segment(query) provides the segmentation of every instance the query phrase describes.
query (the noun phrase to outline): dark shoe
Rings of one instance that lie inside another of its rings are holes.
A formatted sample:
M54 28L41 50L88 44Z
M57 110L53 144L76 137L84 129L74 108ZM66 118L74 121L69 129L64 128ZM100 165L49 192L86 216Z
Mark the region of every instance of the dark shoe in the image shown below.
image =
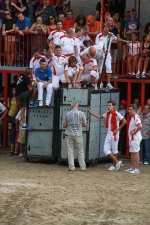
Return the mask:
M10 156L13 156L14 154L14 152L10 152Z
M89 84L88 87L88 89L92 89L95 90L95 86L91 84Z

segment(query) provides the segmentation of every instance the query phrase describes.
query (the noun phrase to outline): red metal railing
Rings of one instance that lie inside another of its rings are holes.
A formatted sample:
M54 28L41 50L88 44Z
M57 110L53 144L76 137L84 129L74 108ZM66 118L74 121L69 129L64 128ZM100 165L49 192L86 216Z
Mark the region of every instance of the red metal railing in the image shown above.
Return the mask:
M70 9L70 1L67 2L69 3L63 4L63 11L65 12Z

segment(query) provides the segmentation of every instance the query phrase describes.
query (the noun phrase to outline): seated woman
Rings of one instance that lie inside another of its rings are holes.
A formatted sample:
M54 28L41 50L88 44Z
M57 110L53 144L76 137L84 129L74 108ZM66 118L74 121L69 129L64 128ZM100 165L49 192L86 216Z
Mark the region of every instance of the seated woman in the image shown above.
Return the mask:
M48 18L48 22L47 29L49 35L51 32L51 31L56 30L56 18L54 14L50 14Z
M46 40L47 39L46 35L42 35L47 33L47 28L45 24L43 24L43 20L42 17L38 16L40 17L37 17L36 22L37 23L35 23L30 27L29 32L33 34L35 34L32 38L32 43L34 43L33 49L41 47L40 48L41 52L42 51L44 46L45 46Z
M85 19L84 15L81 14L77 16L75 22L74 26L72 27L76 29L77 27L82 28L85 26L86 26L86 17Z
M14 56L15 42L16 38L15 40L15 35L13 35L10 33L15 32L16 24L16 23L15 19L11 17L11 12L9 10L5 10L4 14L5 16L5 18L3 24L2 30L2 34L5 38L4 44L5 54L7 65L8 66L12 66L12 65L14 61Z
M14 8L17 10L17 14L19 12L24 13L22 14L26 17L29 17L29 14L28 5L26 1L27 0L18 0L17 6L15 3L11 2L11 5L15 7Z

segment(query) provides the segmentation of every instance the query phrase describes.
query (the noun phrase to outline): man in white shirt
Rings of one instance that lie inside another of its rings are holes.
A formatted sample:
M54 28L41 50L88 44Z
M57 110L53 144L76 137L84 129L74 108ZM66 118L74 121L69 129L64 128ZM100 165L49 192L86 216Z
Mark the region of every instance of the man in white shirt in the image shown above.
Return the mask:
M75 56L77 59L78 55L78 51L75 40L74 36L75 32L74 34L74 30L73 28L69 28L66 32L66 36L61 36L59 39L59 41L58 45L60 46L62 50L62 54L66 56L68 60L69 55L70 56Z
M58 20L56 24L56 30L52 31L48 37L47 42L48 46L51 42L52 43L55 45L58 45L59 43L59 39L61 36L65 36L66 31L62 30L63 25L62 20Z
M29 68L33 69L32 70L32 79L35 83L36 81L35 72L36 68L39 68L40 66L40 60L42 59L46 59L46 57L40 54L40 52L39 48L35 48L33 52L33 57L31 58Z
M131 156L131 168L127 169L126 171L130 173L140 173L139 168L139 157L140 143L142 139L142 136L140 131L142 128L142 124L140 118L137 114L136 112L137 110L137 106L135 104L131 104L129 107L128 111L131 117L131 118L128 130L129 144L129 149Z
M112 72L112 58L110 52L111 47L111 43L114 41L119 41L123 42L128 43L128 41L126 41L120 38L115 36L113 33L109 32L109 27L107 26L105 26L102 32L97 35L95 40L95 44L98 45L100 41L102 41L104 45L104 47L103 62L101 63L100 72L101 75L102 71L102 70L105 57L106 57L105 63L106 69L107 79L107 83L106 87L110 89L114 88L113 87L110 83L111 76ZM101 81L100 88L103 88L103 84Z
M8 111L6 107L0 102L0 112L1 110L0 119L0 123L1 125L2 121L7 114Z
M63 55L62 54L62 50L60 46L58 45L55 46L54 51L54 55L52 52L52 45L49 45L49 54L51 59L52 67L51 65L52 73L52 83L53 89L57 90L58 89L60 85L59 84L60 82L65 83L67 82L64 74L64 70L67 63L67 60L65 56Z
M119 135L119 131L124 127L127 122L121 114L115 110L115 102L111 100L107 102L108 111L102 115L94 114L91 108L88 110L90 114L99 119L105 118L106 122L107 134L105 139L104 148L104 153L113 161L113 165L109 168L108 167L108 171L112 171L116 170L117 171L119 170L122 163L122 161L118 161L118 147ZM120 122L122 122L120 126L119 125Z

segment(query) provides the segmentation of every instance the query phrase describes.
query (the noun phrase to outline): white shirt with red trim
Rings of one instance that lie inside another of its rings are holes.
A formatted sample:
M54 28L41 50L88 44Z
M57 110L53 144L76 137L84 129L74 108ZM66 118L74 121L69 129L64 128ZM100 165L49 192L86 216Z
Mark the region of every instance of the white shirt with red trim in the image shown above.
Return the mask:
M41 59L45 59L46 61L46 57L42 55L40 55L40 58L36 59L38 58L32 57L32 59L30 61L30 65L29 66L32 70L32 74L33 80L36 80L35 73L35 69L40 67L40 61Z
M90 62L88 63L82 63L80 67L80 69L84 69L83 70L87 68L91 68L95 66L97 66L97 61L94 59L90 59ZM90 74L91 71L87 71L87 74Z
M65 70L66 71L70 72L73 76L74 74L75 76L76 72L79 72L79 64L75 64L77 65L74 67L68 67L68 65L66 65Z
M113 132L111 130L111 123L112 113L109 114L108 123L107 134L113 135ZM121 121L125 118L117 111L116 112L116 117L117 127L118 129L119 125L120 121ZM102 115L106 120L107 112L103 114ZM118 137L119 136L119 132L117 132L116 136Z
M52 59L51 57L52 63L52 67L51 65L52 73L53 75L60 76L64 74L64 70L67 63L67 60L65 56L63 55L59 56L59 57L53 54Z
M102 41L100 41L98 45L93 45L94 49L95 47L96 53L94 57L90 55L89 50L90 47L87 48L80 53L80 56L84 55L85 54L86 54L90 57L88 58L93 58L97 60L101 59L103 56L104 52L103 51L103 47L104 45Z
M54 45L58 45L59 43L59 39L60 37L65 35L66 31L62 30L62 31L53 30L55 31L52 31L48 37L48 40L53 41Z
M86 34L85 34L80 37L82 41L82 42L87 41L91 40L90 39L90 37Z
M95 43L97 46L101 40L102 41L104 45L104 49L110 51L112 41L118 40L117 39L117 38L113 33L109 32L108 35L104 35L103 33L100 33L96 36Z
M142 136L140 131L137 132L137 133L133 135L132 136L130 132L132 131L136 131L138 123L139 124L141 124L141 120L139 116L136 114L134 114L136 115L132 117L129 124L128 133L129 141L133 139L133 140L138 139L138 140L142 139Z
M134 56L134 55L139 54L140 44L140 42L135 42L137 43L129 42L131 43L127 44L129 47L129 53Z
M59 39L59 41L58 45L60 45L62 49L62 54L66 56L73 56L74 54L74 47L76 46L75 39L76 38L70 38L63 36L62 35Z

